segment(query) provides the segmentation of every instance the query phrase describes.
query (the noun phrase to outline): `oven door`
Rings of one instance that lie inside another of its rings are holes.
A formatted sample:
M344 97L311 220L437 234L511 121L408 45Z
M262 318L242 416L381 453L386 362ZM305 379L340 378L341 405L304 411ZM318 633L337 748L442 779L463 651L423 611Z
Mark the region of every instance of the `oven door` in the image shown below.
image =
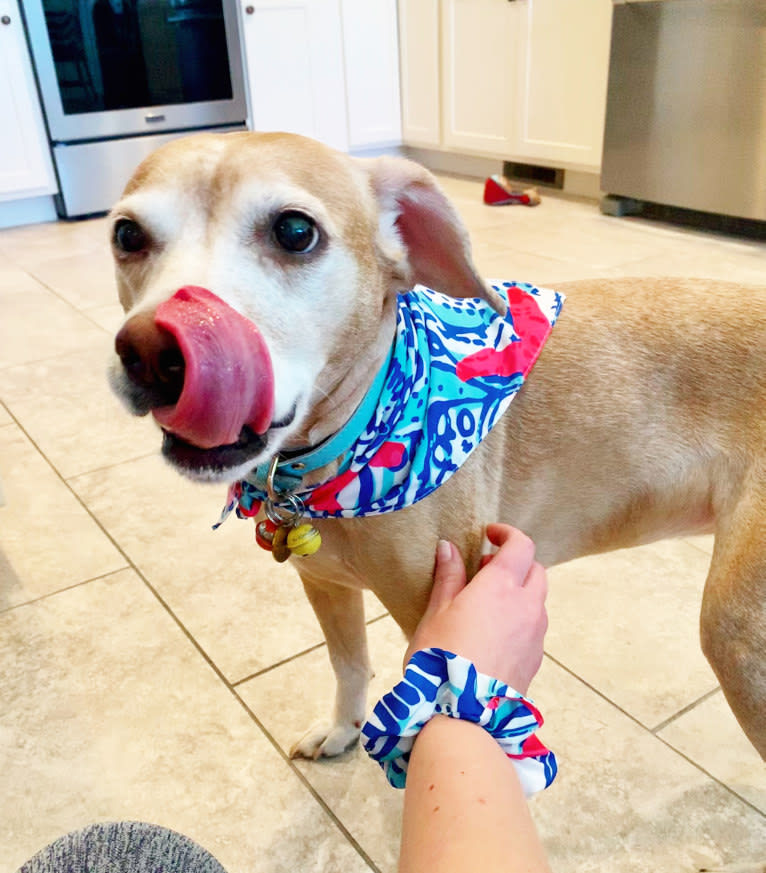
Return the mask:
M173 131L243 122L247 116L235 4L224 0L24 0L23 9L51 139L58 143Z

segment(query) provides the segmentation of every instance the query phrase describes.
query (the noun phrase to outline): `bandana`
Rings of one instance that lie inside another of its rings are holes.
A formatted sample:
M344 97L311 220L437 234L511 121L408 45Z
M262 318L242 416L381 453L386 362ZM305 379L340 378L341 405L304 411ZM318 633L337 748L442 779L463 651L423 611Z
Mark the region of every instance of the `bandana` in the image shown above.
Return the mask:
M564 299L560 293L523 283L502 282L492 286L508 303L508 313L503 317L480 299L456 299L419 286L399 297L395 340L389 357L353 418L355 433L347 434L349 426L326 443L343 449L323 454L323 464L339 459L339 470L332 478L307 488L301 486L301 469L305 474L307 465L293 455L284 467L294 477L289 487L277 476L279 490L289 491L300 499L304 515L311 518L360 517L398 510L417 503L449 479L469 457L508 408L534 364L559 315ZM266 464L232 486L219 525L234 509L239 517L256 516L266 495ZM303 455L305 461L317 454L317 449Z

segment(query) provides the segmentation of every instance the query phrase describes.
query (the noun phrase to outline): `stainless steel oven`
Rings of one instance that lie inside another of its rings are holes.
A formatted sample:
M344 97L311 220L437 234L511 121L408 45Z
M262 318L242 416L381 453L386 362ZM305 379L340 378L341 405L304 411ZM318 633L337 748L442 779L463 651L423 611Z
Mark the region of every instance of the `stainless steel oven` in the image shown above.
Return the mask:
M247 114L236 4L231 0L21 0L26 27L41 94L60 190L56 205L60 215L70 217L105 211L113 204L135 165L148 153L167 140L200 129L244 129Z
M646 202L750 220L766 221L766 3L762 0L655 0L651 2L614 2L614 9L601 186L610 196L605 205L609 212L633 211Z

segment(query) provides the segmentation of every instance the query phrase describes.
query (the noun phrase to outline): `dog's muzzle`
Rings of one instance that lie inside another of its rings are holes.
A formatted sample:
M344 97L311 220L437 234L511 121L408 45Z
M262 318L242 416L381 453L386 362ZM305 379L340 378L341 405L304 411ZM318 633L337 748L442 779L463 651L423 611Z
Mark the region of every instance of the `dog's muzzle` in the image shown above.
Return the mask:
M131 316L116 336L115 348L131 386L131 401L137 413L151 412L166 434L164 451L182 466L207 466L205 458L223 448L232 448L237 455L251 454L263 445L263 437L272 423L274 404L274 379L271 361L265 341L255 325L211 292L201 287L185 286L154 309Z

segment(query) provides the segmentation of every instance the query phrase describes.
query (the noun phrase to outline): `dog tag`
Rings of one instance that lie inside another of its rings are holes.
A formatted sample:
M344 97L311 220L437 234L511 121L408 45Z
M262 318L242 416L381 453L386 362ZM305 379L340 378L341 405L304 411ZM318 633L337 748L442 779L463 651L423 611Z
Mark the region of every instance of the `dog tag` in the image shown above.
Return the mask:
M287 539L290 528L283 526L278 526L274 532L272 540L272 554L276 562L281 563L287 560L290 555L290 550L287 544Z

